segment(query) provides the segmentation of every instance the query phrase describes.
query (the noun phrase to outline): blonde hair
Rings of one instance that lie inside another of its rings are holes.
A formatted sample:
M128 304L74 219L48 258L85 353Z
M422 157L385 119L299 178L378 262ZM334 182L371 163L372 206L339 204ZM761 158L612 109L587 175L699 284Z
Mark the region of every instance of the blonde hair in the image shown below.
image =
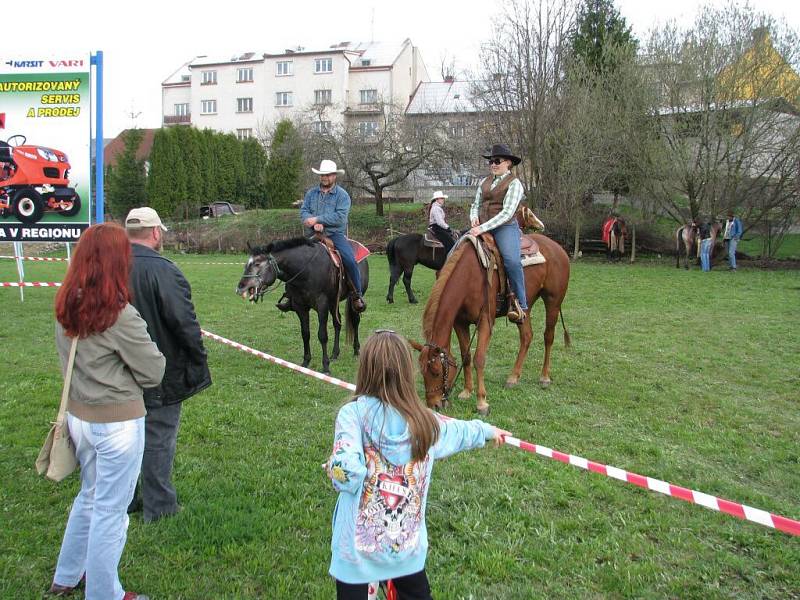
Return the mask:
M355 396L366 395L373 396L398 411L407 422L410 432L412 456L413 460L423 460L431 447L437 441L440 429L438 420L431 410L423 405L416 391L415 380L416 370L412 355L407 341L392 331L377 332L368 338L361 348L356 384Z

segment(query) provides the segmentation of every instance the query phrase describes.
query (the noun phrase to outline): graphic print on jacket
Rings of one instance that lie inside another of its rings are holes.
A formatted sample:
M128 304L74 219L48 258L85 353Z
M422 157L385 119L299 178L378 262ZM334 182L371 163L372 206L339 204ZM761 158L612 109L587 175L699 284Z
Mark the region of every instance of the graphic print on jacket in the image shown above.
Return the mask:
M365 445L365 454L367 474L364 484L356 522L355 537L356 548L359 552L370 553L379 553L388 555L402 553L413 548L417 545L422 521L423 495L426 488L425 483L429 457L421 461L410 461L404 465L396 466L386 462L378 451L371 445Z

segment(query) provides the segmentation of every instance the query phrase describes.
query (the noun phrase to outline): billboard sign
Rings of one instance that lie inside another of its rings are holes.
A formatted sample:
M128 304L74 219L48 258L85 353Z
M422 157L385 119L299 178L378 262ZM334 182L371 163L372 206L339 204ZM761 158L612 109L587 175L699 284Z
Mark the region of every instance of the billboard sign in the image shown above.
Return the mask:
M79 56L0 56L0 242L20 241L25 242L75 242L91 223L91 168L90 155L91 133L91 60L88 54Z

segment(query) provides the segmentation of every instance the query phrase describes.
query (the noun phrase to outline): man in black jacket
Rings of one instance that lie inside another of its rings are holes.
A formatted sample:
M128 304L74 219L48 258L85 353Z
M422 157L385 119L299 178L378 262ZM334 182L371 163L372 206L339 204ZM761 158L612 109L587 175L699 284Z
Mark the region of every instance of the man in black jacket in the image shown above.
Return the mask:
M144 390L144 399L147 412L145 420L145 446L141 472L141 484L129 508L129 512L143 510L144 522L151 522L179 511L176 492L172 482L172 474L182 401L212 384L200 328L191 298L191 287L175 263L160 255L163 232L167 231L155 210L144 207L131 210L126 219L126 230L131 241L134 260L131 275L132 303L147 323L150 336L166 358L166 370L160 386Z

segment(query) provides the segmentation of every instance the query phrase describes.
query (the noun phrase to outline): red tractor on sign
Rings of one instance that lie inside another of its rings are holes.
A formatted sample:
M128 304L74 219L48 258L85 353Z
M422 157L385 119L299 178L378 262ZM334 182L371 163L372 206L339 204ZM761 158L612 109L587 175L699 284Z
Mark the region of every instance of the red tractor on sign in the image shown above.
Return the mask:
M25 145L26 137L22 135L13 135L6 142L0 141L0 216L7 217L13 215L24 223L36 223L41 219L45 211L55 211L64 216L73 216L79 212L81 207L80 198L75 189L69 186L69 174L70 166L67 155L59 150L33 145Z

